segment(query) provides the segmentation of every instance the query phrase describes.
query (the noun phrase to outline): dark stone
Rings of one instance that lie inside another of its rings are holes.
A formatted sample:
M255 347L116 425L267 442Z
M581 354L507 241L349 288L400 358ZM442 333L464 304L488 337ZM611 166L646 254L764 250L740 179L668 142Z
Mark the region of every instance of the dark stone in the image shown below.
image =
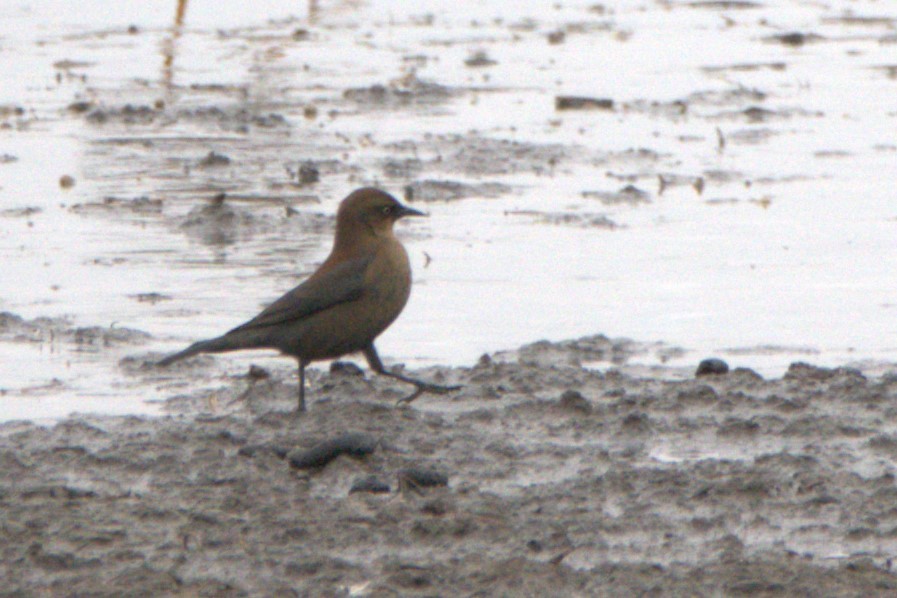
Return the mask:
M719 375L728 373L729 367L727 363L721 359L717 358L709 358L701 361L698 366L694 376L698 377L712 375Z
M289 452L286 456L292 467L299 469L317 469L322 468L335 458L343 454L355 457L363 457L373 453L377 445L377 441L373 436L362 433L347 433L332 439L322 442L308 449L297 448Z

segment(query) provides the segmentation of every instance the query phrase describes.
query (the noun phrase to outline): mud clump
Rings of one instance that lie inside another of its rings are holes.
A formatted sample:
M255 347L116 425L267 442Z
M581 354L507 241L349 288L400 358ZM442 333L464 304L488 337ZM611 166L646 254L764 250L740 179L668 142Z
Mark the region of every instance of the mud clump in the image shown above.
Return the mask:
M468 184L456 181L440 180L424 180L415 182L405 187L404 196L407 201L448 201L472 197L497 197L510 192L512 188L507 185L496 183Z
M541 224L556 226L570 226L580 228L595 228L611 230L622 228L619 224L603 214L575 212L543 212L532 210L514 210L506 212L506 215L513 216L521 216L528 217Z
M85 119L90 123L98 125L103 125L109 122L119 122L126 125L146 125L152 123L161 115L161 111L156 110L152 107L144 105L134 106L136 105L127 104L120 108L108 108L98 107L86 113ZM83 111L79 105L74 111L78 112Z
M123 214L144 215L161 215L164 207L163 201L145 196L130 198L124 198L112 196L106 196L101 201L75 204L68 209L73 213L87 215L104 215L115 216Z
M319 443L308 449L295 449L286 455L291 466L297 469L320 469L342 454L358 458L368 456L375 451L378 441L369 435L360 433L348 433Z
M300 185L310 185L319 182L320 178L320 171L312 162L306 162L301 164L298 170L298 181Z
M765 41L772 43L779 43L786 46L796 47L800 47L806 44L816 42L823 41L823 37L815 33L789 32L790 33L776 34L765 38Z
M28 320L10 312L0 312L0 340L29 343L63 342L72 343L82 350L91 348L98 349L122 345L137 345L147 342L152 336L144 332L126 327L111 326L107 327L97 326L80 327L74 326L65 318L55 318L41 317Z
M211 168L231 165L231 160L228 156L211 151L197 163L200 168Z
M188 107L175 109L168 109L163 101L157 101L153 105L128 103L117 106L96 105L89 102L76 102L69 105L69 111L77 115L82 115L87 123L100 127L122 125L129 127L170 126L176 123L192 123L200 125L212 124L222 130L237 132L246 132L252 127L267 129L277 129L289 126L286 118L279 114L259 112L245 107L215 106Z
M489 57L489 55L484 51L477 51L463 61L465 65L472 68L479 68L493 66L497 64L497 61Z
M555 108L557 111L572 110L602 110L613 111L615 105L614 100L607 98L596 98L576 96L557 96L555 99Z
M598 199L602 204L611 206L623 204L628 205L634 205L650 203L650 194L633 185L627 185L617 191L610 192L600 191L586 191L582 192L582 197L589 198Z
M550 174L561 164L590 158L592 153L583 147L548 143L537 143L485 136L476 132L464 134L426 134L423 140L408 140L389 143L384 146L392 155L392 161L403 154L411 154L417 162L416 170L430 169L456 176L460 173L471 178L505 175L515 173Z
M415 105L429 106L445 102L460 94L462 90L453 88L422 79L413 74L410 74L385 84L375 84L368 87L350 88L343 92L344 99L364 105L366 109L379 108L402 108Z

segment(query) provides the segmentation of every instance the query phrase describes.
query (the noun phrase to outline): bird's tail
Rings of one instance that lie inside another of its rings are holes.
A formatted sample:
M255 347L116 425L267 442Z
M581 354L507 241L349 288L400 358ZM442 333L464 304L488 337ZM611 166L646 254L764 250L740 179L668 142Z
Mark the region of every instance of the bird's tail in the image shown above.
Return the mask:
M212 339L196 342L180 352L167 356L156 363L157 366L167 366L177 361L202 353L212 353L229 351L234 349L233 343L224 336Z

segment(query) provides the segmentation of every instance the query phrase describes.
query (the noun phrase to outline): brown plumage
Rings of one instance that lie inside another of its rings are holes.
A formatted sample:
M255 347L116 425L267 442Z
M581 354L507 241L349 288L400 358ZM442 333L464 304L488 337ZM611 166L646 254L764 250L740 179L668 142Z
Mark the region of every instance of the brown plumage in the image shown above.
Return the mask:
M296 358L299 364L299 410L304 412L304 371L307 364L315 360L332 359L350 353L362 351L373 371L416 385L416 392L402 400L409 402L424 392L444 393L457 388L434 385L386 371L372 343L400 314L410 296L411 272L407 252L393 233L393 224L404 216L423 216L421 212L401 204L389 194L375 188L362 188L353 192L341 202L338 212L335 239L331 254L307 280L275 301L254 318L219 337L195 343L186 349L161 360L158 365L165 366L175 361L201 353L217 353L246 349L271 348Z

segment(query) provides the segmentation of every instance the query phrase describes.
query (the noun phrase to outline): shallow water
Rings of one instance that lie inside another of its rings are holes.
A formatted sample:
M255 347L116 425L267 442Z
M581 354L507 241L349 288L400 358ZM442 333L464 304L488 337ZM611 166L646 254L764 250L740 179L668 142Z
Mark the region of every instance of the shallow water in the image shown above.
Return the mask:
M731 3L672 2L580 3L495 3L458 10L451 2L417 2L411 11L387 2L219 4L192 2L180 27L175 25L176 5L40 2L0 8L0 260L0 309L26 318L67 317L70 327L128 327L154 338L90 348L65 340L0 338L0 419L58 417L71 411L148 412L172 390L123 373L117 362L126 356L171 350L239 324L311 271L329 250L331 217L341 197L360 184L378 184L400 196L409 184L431 218L401 225L418 281L406 312L377 345L390 363L468 365L482 354L543 338L562 339L600 333L680 346L687 351L667 363L689 369L709 354L776 376L794 359L829 365L858 361L870 368L895 358L897 255L893 250L897 215L890 182L897 163L894 104L897 7L870 1ZM612 109L556 110L557 95L612 99ZM308 160L320 171L319 183L300 185L294 173ZM281 363L257 355L220 359L231 373L251 362ZM230 159L227 164L202 163L211 151ZM208 204L221 191L228 197L218 210ZM75 178L73 188L60 187L63 174Z

